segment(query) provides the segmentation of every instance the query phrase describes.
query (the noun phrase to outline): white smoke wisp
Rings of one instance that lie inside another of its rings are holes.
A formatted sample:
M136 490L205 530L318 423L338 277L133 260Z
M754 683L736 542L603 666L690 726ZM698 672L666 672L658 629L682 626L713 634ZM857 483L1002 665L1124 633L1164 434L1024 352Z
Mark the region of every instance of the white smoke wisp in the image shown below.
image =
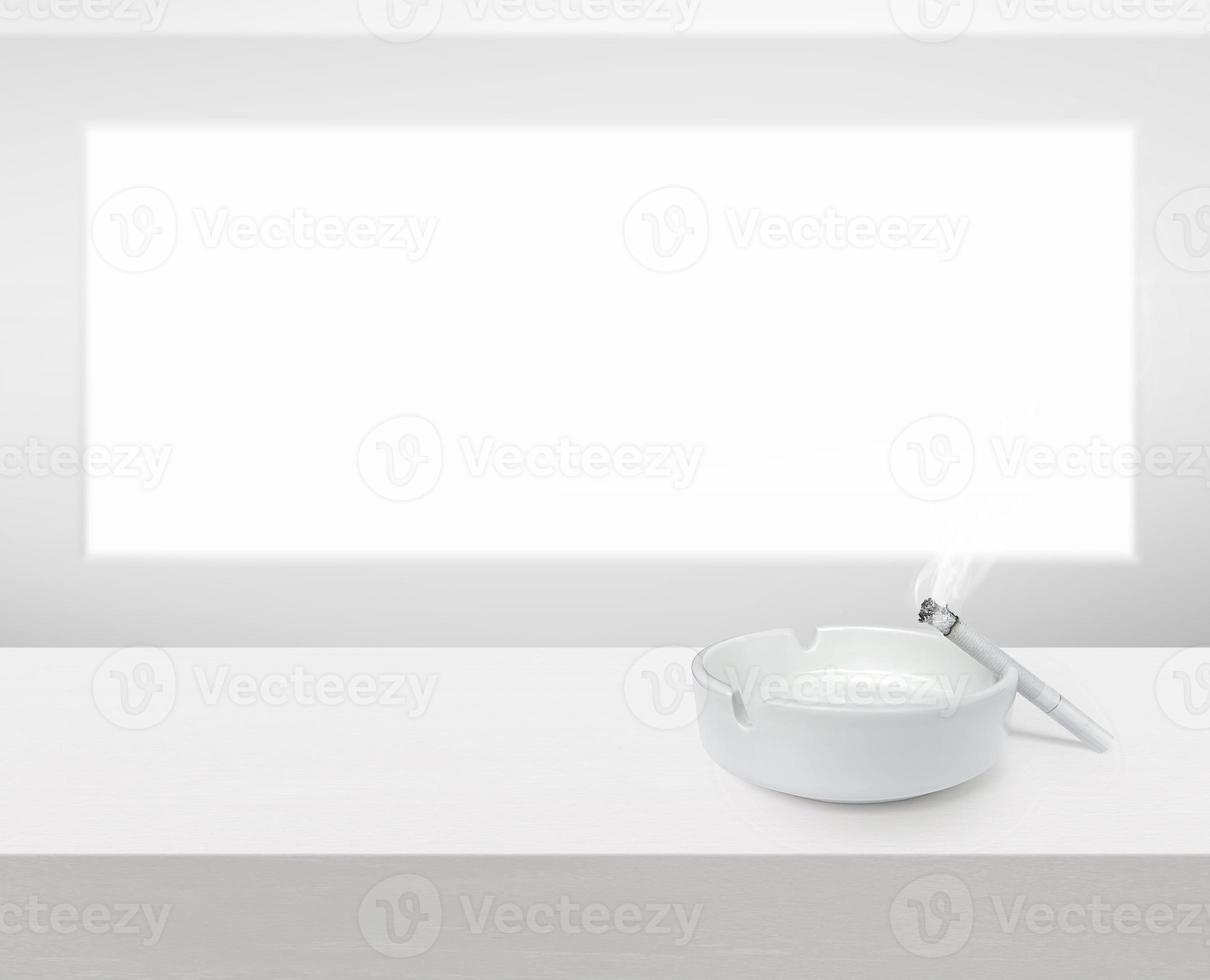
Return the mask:
M961 552L949 552L930 559L917 575L914 591L914 600L917 607L927 598L932 598L940 604L953 608L961 605L963 601L985 578L991 562L974 554Z
M918 609L928 597L952 610L959 608L983 581L999 556L986 550L986 542L993 540L1012 540L1011 532L1018 520L1022 500L1021 491L1006 494L968 491L955 501L947 522L939 521L934 555L919 572L914 583L914 608ZM1025 422L1017 425L1032 423L1038 416L1039 403L1035 400L1030 406ZM1011 431L1008 419L1001 419L1001 431Z
M938 534L937 551L918 573L914 585L914 607L918 608L925 599L931 598L940 604L956 608L982 583L994 561L994 556L978 551L979 540L986 540L986 532L990 519L989 509L984 507L976 511L971 507L960 513Z

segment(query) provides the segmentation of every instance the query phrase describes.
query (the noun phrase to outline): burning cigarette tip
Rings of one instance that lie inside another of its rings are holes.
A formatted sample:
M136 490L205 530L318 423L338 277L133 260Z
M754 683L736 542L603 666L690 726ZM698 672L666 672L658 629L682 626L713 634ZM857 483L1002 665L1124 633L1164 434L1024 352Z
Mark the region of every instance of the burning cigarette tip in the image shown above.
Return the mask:
M959 620L958 616L950 610L947 606L939 604L930 597L923 602L919 612L918 621L932 626L940 631L944 635L948 636Z

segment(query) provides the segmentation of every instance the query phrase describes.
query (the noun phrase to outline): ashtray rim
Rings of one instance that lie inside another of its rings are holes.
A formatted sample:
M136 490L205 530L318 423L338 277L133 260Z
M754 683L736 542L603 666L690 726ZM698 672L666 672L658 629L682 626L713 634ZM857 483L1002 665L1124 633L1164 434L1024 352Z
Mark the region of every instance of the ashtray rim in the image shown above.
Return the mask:
M701 649L691 661L691 675L694 681L707 691L729 698L742 698L742 693L725 680L712 673L706 664L712 653L722 646L736 641L780 634L790 637L802 655L808 655L818 649L823 635L851 632L895 634L927 639L930 643L949 644L946 640L934 631L921 628L882 626L854 626L833 625L816 628L814 642L808 647L803 647L795 629L787 627L741 634L717 641ZM884 718L891 713L898 715L938 715L938 704L885 703L861 705L806 702L789 698L776 698L763 701L770 707L831 714L841 712L847 716L870 715ZM963 709L1001 696L1005 689L1011 689L1015 694L1019 681L1018 669L1010 667L998 678L971 657L971 666L992 676L991 683L972 692L963 692L949 713L950 718Z

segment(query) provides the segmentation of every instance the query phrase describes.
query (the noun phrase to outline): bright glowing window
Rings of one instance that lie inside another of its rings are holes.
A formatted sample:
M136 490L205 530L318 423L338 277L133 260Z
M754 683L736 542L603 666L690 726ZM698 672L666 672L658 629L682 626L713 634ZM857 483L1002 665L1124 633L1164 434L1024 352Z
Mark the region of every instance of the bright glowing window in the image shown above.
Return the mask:
M1133 472L1121 461L1133 438L1133 134L1126 128L505 127L488 125L364 130L98 126L88 133L87 434L89 445L128 453L132 469L94 474L86 492L90 554L787 555L934 553L940 526L977 525L979 550L1013 554L1127 556L1133 551Z

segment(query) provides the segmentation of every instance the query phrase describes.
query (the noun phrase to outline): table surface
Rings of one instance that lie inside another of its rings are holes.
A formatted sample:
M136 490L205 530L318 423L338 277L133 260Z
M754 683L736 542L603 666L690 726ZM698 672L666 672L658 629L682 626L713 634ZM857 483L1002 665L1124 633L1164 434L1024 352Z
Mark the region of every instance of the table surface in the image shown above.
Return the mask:
M8 854L285 854L549 854L1206 853L1210 848L1210 735L1196 710L1182 713L1173 682L1172 650L1068 649L1012 651L1021 661L1117 733L1118 747L1102 756L1085 749L1020 697L1014 706L1005 756L992 771L960 787L911 801L865 806L816 803L749 786L715 766L698 743L691 698L681 689L690 652L608 649L190 649L146 660L155 673L130 674L131 664L146 657L94 649L9 649L0 651L0 732L7 792L0 813L0 852ZM133 678L122 702L121 677ZM153 728L132 728L164 716Z

